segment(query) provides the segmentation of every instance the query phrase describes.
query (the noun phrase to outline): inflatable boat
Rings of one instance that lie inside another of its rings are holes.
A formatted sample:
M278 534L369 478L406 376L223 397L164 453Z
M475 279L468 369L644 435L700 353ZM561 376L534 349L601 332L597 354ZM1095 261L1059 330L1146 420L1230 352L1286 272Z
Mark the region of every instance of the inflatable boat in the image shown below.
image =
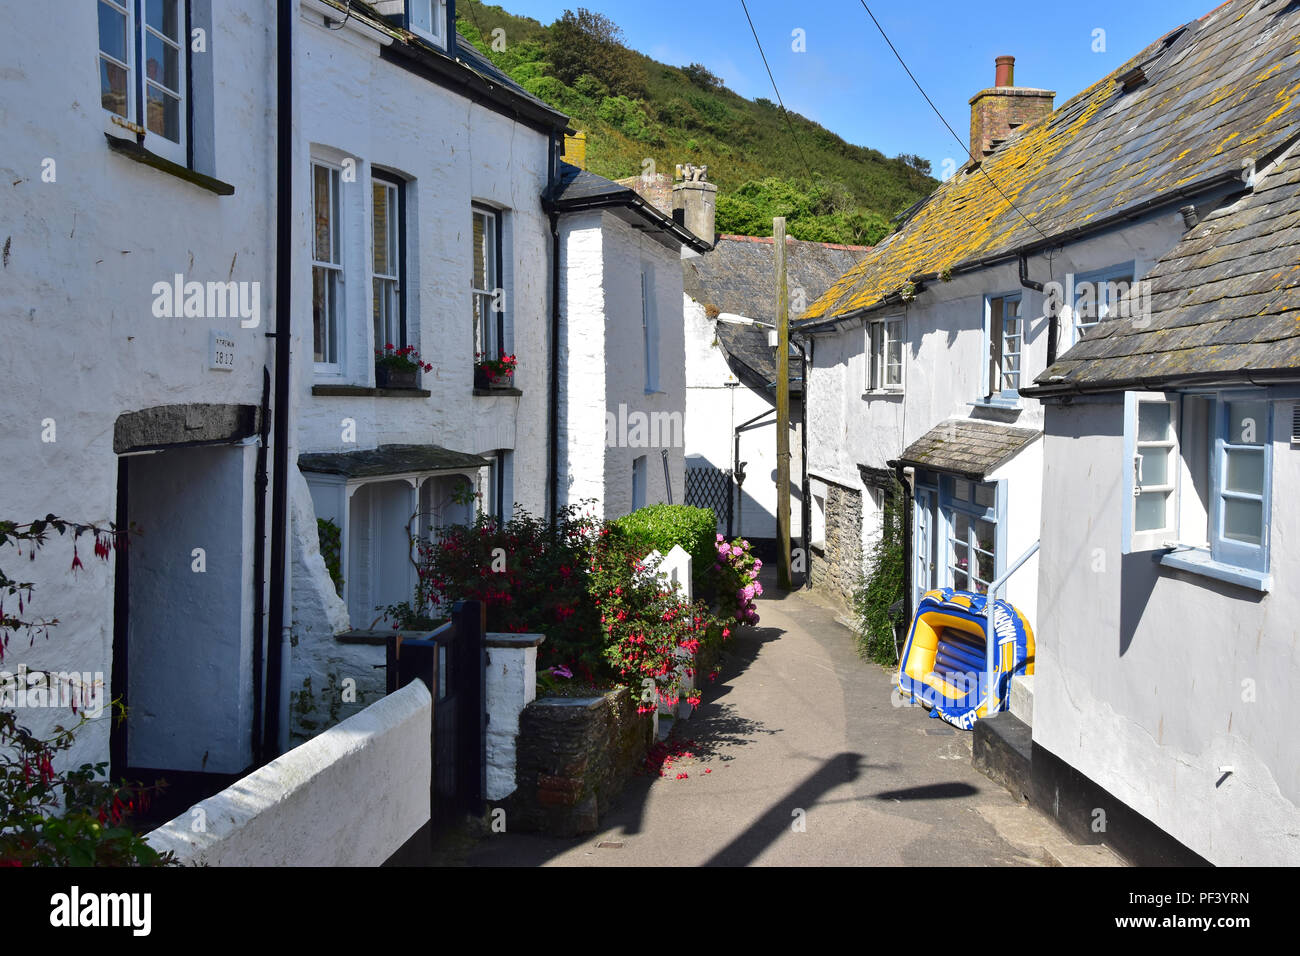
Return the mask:
M1005 600L994 601L992 627L996 647L991 682L987 673L987 596L948 588L927 592L920 601L902 653L897 683L904 699L912 699L931 709L931 714L963 729L971 729L976 721L1008 708L1011 678L1016 674L1032 675L1034 666L1034 638L1030 625L1022 613Z

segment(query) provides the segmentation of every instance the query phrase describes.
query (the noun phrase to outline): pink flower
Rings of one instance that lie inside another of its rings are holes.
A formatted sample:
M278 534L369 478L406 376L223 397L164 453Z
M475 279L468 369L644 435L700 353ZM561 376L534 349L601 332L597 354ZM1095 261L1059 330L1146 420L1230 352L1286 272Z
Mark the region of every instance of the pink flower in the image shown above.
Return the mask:
M568 679L573 677L572 673L565 665L557 665L550 668L550 673L554 676Z

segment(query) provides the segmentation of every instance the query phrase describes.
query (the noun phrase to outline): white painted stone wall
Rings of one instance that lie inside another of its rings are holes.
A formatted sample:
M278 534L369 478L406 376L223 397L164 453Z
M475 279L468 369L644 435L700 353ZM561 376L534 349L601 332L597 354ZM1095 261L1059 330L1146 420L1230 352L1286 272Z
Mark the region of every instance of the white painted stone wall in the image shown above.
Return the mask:
M294 291L301 321L295 329L297 438L293 454L355 451L387 444L430 444L491 457L498 449L511 450L513 503L537 516L546 512L550 233L539 199L547 186L547 136L380 58L380 40L366 30L327 30L309 2L303 2L295 61L300 89L296 144L295 245L299 252ZM382 648L340 645L332 636L350 627L367 628L376 614L371 608L341 614L316 541L315 512L309 498L299 502L294 541L294 656L290 690L301 696L309 679L319 713L348 713L383 691ZM371 261L372 171L379 169L406 179L407 338L434 367L419 382L431 397L313 396L312 385L374 386L373 343ZM340 375L317 373L312 360L311 185L309 175L312 159L354 163L355 182L343 182L345 337ZM502 226L507 342L519 359L514 382L524 397L473 395L472 203L503 209ZM351 677L363 693L340 711L336 692L323 689Z
M562 504L597 498L596 514L614 518L632 511L632 463L639 456L646 456L646 504L668 501L661 448L667 447L673 501L681 504L684 491L685 381L681 308L682 284L679 252L665 247L606 211L563 216L561 220L562 263L561 446L560 500ZM643 268L649 270L658 318L658 390L647 393L641 278ZM606 412L621 422L620 406L629 417L636 413L661 422L680 422L680 427L651 429L644 439L617 426L612 446L606 438ZM637 446L639 440L653 443L648 447Z
M734 427L774 408L774 393L760 394L739 381L731 371L715 332L715 322L706 315L704 305L684 294L686 357L686 455L689 466L711 465L724 471L733 468ZM740 460L746 462L746 477L743 489L743 503L737 506L733 531L746 537L775 539L777 495L775 411L760 426L741 433ZM791 535L801 536L800 484L802 475L801 400L792 396L790 439L792 492ZM798 360L791 360L791 378L800 375ZM719 532L725 532L725 513L719 515ZM770 317L756 317L770 323Z
M431 744L433 702L427 686L418 680L287 753L147 835L150 845L160 852L172 851L182 864L198 866L380 866L429 820L432 749Z
M912 304L871 316L904 316L904 388L901 394L867 393L867 332L859 321L846 330L815 336L808 394L809 470L814 476L865 491L857 464L883 468L914 441L947 419L976 417L1041 430L1044 415L1039 401L1022 398L1018 412L973 411L970 404L983 396L983 370L987 362L984 297L1015 293L1022 294L1021 314L1026 320L1022 384L1029 384L1046 366L1048 330L1043 294L1020 286L1017 262L1013 261L929 284ZM1065 282L1067 273L1087 273L1131 261L1139 278L1180 239L1185 228L1178 212L1170 210L1086 241L1071 243L1051 256L1030 256L1027 269L1031 280ZM990 477L1008 478L1010 528L1006 562L1014 561L1034 539L1043 500L1036 453L1032 445ZM1010 593L1014 602L1034 603L1033 560L1014 577ZM877 533L881 513L864 494L863 544L868 546ZM1063 318L1059 353L1072 343L1068 321Z
M492 646L493 638L503 636L488 633L489 664L486 673L486 707L489 717L486 740L487 760L487 800L500 800L509 796L516 788L517 738L521 711L536 698L536 678L537 646L519 647ZM508 635L516 639L526 635Z
M4 370L5 429L0 430L0 517L22 521L52 513L81 521L109 522L115 517L118 461L112 447L114 421L123 413L159 405L198 402L258 404L271 345L273 276L274 34L264 2L223 0L215 23L208 23L207 53L195 57L196 89L215 78L210 114L200 110L197 150L203 170L236 187L233 196L222 196L110 152L103 135L114 128L100 104L97 22L93 4L57 4L19 4L7 9L0 37L0 137L5 144L0 160L5 185L0 203L0 244L4 249L0 304L0 360ZM37 561L5 568L36 584L30 614L60 619L47 640L14 639L3 667L100 672L110 681L114 596L113 568L80 549L86 571L70 575L71 548L57 538ZM243 329L238 319L158 318L152 314L152 286L181 272L187 280L260 282L260 326ZM83 728L66 760L69 765L108 760L108 719ZM238 359L231 372L207 370L209 331L215 328L237 340ZM26 711L22 721L38 733L72 720L68 711ZM216 612L246 620L248 596L233 592ZM46 420L53 422L55 441L41 441Z
M1274 416L1271 556L1274 590L1262 596L1194 575L1158 568L1152 551L1121 555L1123 484L1123 399L1050 407L1045 445L1044 502L1069 503L1044 508L1033 724L1034 740L1199 854L1218 865L1295 865L1300 862L1300 753L1294 728L1294 690L1300 683L1296 638L1300 604L1293 586L1300 560L1300 513L1287 505L1300 495L1300 460L1289 444L1289 402L1278 405ZM1225 765L1235 770L1219 784Z

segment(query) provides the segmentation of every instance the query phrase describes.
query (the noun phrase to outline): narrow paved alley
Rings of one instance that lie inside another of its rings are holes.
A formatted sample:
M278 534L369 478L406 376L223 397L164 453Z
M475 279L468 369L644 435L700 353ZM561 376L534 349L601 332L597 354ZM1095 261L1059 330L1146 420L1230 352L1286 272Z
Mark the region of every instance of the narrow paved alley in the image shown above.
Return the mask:
M464 858L471 865L976 865L1031 865L1103 862L1097 848L1070 847L1052 824L972 768L970 737L918 709L892 706L889 672L857 657L853 634L803 592L784 595L772 586L759 601L762 624L733 638L722 668L695 715L678 729L679 747L694 756L677 758L665 777L635 777L594 835L563 840L506 832L488 836Z

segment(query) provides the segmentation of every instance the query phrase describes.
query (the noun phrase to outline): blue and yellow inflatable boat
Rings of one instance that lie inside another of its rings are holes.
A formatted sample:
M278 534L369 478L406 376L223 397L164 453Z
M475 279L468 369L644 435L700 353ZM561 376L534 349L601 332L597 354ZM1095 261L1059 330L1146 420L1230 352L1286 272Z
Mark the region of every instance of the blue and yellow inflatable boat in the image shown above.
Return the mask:
M931 708L931 713L962 729L971 729L977 720L1008 709L1011 677L1019 673L1032 675L1034 667L1034 637L1028 621L1021 612L1005 600L996 600L993 611L993 632L996 645L992 683L985 672L987 642L986 595L946 588L926 593L920 601L903 650L897 682L902 695Z

